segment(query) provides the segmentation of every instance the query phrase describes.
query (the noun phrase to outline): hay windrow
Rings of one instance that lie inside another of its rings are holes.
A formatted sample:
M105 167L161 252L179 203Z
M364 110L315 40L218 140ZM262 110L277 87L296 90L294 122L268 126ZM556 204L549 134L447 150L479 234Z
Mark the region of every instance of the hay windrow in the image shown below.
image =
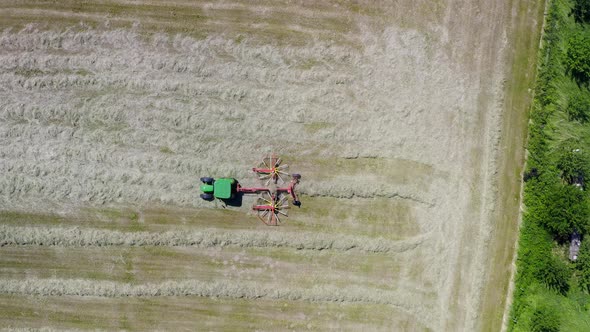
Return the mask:
M357 303L391 305L406 311L417 309L421 312L426 312L428 308L418 308L420 304L395 291L367 288L360 286L352 286L341 288L330 285L318 285L308 288L286 287L276 288L246 281L237 283L221 280L207 282L196 280L174 281L168 281L160 283L130 284L106 281L92 281L81 279L40 279L30 278L25 280L6 279L0 280L0 294L36 296L86 296L109 297L145 297L178 296L221 297L255 300L262 299L319 302Z
M423 235L408 240L394 241L384 239L332 234L301 232L255 231L235 231L208 229L196 231L172 231L160 233L142 232L122 232L118 231L73 227L69 228L55 227L15 227L1 225L0 230L0 246L13 245L38 245L67 247L72 246L192 246L207 248L212 247L227 247L284 247L302 250L333 250L342 251L355 250L378 253L399 253L414 249L427 238Z

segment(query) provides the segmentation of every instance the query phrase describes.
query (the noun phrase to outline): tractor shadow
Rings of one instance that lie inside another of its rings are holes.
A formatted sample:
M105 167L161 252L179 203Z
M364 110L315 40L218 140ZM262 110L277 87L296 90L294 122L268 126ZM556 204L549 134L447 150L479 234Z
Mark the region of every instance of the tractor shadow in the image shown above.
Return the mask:
M241 207L243 203L243 193L235 193L233 198L227 199L218 199L221 200L226 206L237 207Z

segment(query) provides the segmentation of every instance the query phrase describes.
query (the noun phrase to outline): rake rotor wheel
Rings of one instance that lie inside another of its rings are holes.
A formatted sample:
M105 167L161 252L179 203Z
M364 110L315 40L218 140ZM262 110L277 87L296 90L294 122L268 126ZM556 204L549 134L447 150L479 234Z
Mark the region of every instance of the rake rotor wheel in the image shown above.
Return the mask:
M281 217L287 217L288 215L286 211L289 207L288 200L288 196L281 194L274 196L266 192L259 196L257 200L256 205L261 206L266 206L266 209L261 209L257 210L257 214L260 220L267 225L272 226L278 226L281 222Z
M269 156L264 157L258 167L262 169L268 169L270 173L259 174L259 179L264 181L267 186L271 183L278 184L282 184L286 183L285 178L290 176L290 174L284 171L288 168L288 164L281 164L283 160L274 154Z

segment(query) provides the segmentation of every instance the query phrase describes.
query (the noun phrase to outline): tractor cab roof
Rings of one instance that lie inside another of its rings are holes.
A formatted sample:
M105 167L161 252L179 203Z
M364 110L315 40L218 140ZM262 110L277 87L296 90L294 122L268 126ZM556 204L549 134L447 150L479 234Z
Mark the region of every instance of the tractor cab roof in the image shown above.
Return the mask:
M221 199L231 199L236 190L236 185L237 181L232 178L220 178L216 179L213 185L214 187L214 197Z

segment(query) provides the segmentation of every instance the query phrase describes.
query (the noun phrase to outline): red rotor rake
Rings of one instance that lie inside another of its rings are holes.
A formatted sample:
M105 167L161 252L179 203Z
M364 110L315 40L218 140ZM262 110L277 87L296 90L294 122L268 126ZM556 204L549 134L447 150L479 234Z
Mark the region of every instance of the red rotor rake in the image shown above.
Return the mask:
M279 216L281 215L286 217L288 216L285 210L290 208L288 201L288 197L283 194L273 195L264 191L259 198L258 196L257 203L253 206L253 210L257 211L258 218L267 225L272 226L277 226L281 221Z
M267 187L272 181L275 185L280 179L281 183L285 183L284 179L281 176L282 173L285 176L289 176L289 173L283 171L288 168L288 165L281 165L282 160L275 155L270 155L272 156L265 157L259 165L259 166L251 169L259 175L259 180L267 180L265 184Z
M286 210L290 208L288 200L288 196L292 196L293 205L300 207L301 203L296 195L295 188L302 177L298 174L290 174L285 171L289 166L285 164L281 165L282 159L274 155L263 158L259 166L252 169L264 183L268 187L248 188L238 187L238 191L244 193L259 193L260 195L253 206L253 210L257 212L259 219L267 225L276 226L281 222L280 216L288 217ZM291 180L286 187L278 187L276 186L285 184L284 177L291 176Z

